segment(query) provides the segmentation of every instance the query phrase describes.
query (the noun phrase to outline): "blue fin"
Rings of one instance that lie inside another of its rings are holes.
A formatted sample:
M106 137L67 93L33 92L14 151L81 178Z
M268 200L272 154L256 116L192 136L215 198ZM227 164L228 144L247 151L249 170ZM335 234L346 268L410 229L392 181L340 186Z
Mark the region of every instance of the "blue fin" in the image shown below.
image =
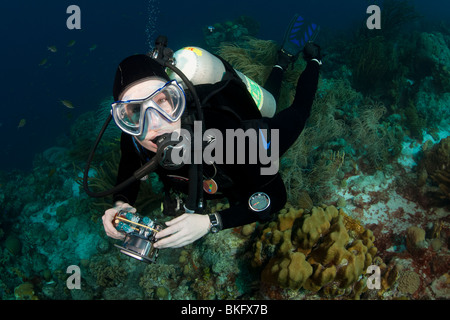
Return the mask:
M308 41L314 41L319 33L320 29L319 25L306 21L301 15L295 14L291 21L285 34L282 47L283 51L287 53L292 56L297 56L303 48Z

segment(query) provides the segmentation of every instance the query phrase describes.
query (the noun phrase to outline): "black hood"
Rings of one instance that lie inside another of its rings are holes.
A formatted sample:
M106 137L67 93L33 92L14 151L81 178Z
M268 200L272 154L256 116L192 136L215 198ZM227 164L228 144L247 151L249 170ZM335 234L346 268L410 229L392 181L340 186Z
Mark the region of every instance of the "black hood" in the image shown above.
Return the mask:
M156 61L147 55L143 54L139 54L128 57L121 62L118 67L116 73L113 88L113 95L114 101L118 100L120 95L128 86L137 81L150 77L160 77L169 81L170 79L164 70L164 67Z

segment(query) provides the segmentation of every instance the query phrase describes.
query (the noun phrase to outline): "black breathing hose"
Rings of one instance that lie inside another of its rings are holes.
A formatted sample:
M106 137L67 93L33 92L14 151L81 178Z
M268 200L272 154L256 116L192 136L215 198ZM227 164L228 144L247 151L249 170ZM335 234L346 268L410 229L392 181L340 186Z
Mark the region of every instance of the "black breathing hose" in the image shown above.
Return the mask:
M92 197L97 198L105 197L120 191L121 190L132 183L138 181L149 173L155 170L158 165L157 157L154 157L148 162L139 169L135 171L133 175L126 180L111 189L100 192L94 192L89 189L88 181L90 168L93 157L103 135L112 119L112 115L109 115L102 128L101 129L88 158L86 166L84 171L83 182L83 187L85 191L88 195Z

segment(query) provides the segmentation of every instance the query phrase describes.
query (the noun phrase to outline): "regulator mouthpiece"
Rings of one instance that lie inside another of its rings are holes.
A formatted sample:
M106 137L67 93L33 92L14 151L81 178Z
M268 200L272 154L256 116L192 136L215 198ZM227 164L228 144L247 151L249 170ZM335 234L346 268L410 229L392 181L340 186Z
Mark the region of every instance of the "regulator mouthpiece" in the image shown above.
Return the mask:
M184 165L183 161L186 150L190 150L186 142L188 142L186 137L181 137L178 133L174 132L172 133L167 133L157 137L153 141L157 146L157 155L159 163L162 167L168 170L176 170L180 168Z

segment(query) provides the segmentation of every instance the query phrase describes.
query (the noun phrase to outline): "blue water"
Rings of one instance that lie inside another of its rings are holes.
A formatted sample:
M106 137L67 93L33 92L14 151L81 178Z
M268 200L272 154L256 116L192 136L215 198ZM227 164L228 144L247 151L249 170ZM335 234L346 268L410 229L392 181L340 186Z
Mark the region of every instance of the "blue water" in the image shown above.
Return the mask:
M36 153L42 152L55 144L58 138L70 135L70 127L78 116L90 110L96 110L100 101L110 96L114 74L118 63L128 55L148 51L152 42L147 38L163 34L167 35L173 50L188 45L203 45L202 28L208 25L234 19L241 15L250 15L261 23L259 38L281 41L287 23L293 13L298 12L332 31L340 30L349 34L367 18L366 7L378 1L347 0L343 1L328 0L290 1L223 0L217 1L162 1L158 0L146 1L129 0L125 1L96 1L78 0L65 1L2 1L0 5L0 28L2 35L1 65L2 113L0 120L0 143L2 150L0 161L0 170L30 170ZM450 2L445 0L415 0L416 8L428 21L449 20ZM67 6L77 4L81 10L81 30L70 30L66 29ZM59 100L70 100L76 108L70 110L61 104ZM47 46L56 46L57 52L53 53L48 50ZM27 120L24 127L18 128L21 119ZM72 39L76 41L72 47L67 46ZM38 66L46 59L46 64Z

